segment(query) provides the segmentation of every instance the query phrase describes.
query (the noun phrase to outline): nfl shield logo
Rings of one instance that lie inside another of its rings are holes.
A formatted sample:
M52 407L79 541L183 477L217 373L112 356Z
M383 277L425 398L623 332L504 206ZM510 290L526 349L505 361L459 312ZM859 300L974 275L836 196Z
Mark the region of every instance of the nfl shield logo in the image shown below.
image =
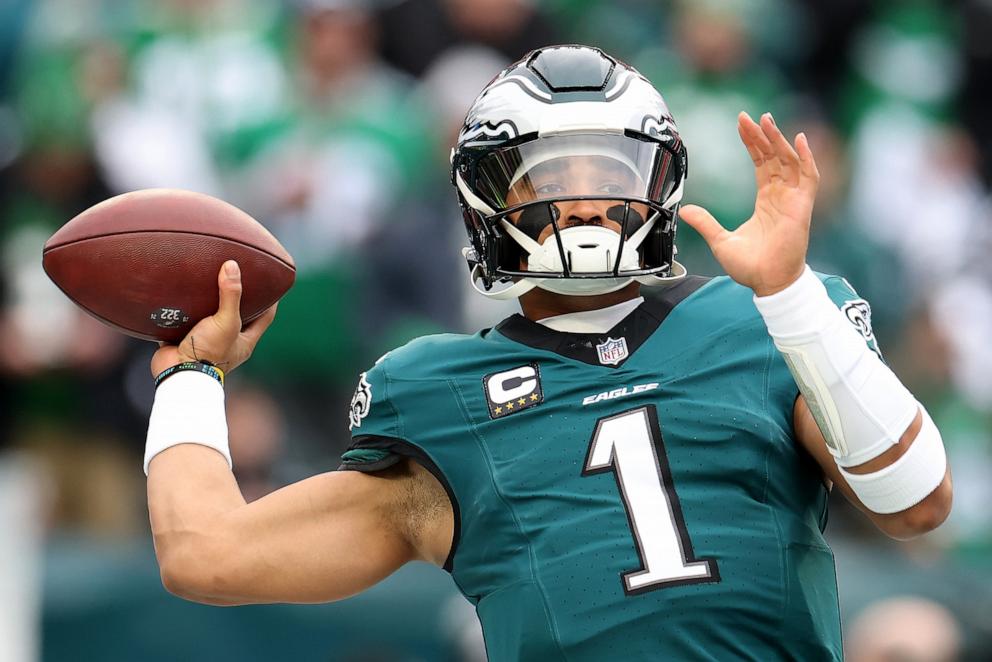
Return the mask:
M618 339L608 338L604 343L597 345L598 358L601 364L608 365L616 365L628 357L628 349L625 337Z

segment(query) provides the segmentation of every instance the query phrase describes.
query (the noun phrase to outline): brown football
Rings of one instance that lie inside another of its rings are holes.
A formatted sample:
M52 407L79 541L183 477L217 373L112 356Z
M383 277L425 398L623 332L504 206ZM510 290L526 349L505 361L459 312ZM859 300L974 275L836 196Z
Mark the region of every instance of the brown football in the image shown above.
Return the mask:
M288 291L295 279L294 260L269 231L243 211L219 199L189 191L170 189L147 189L116 196L91 207L65 224L45 244L42 263L47 274L70 299L96 318L129 335L149 340L179 342L197 321L216 312L219 300L217 278L221 266L228 258L238 261L242 272L241 316L245 325L260 315Z

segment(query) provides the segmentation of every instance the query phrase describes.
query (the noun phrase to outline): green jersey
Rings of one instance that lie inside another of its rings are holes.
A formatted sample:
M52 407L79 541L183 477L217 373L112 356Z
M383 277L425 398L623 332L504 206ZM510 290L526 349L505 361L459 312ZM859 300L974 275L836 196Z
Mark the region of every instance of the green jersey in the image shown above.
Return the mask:
M798 389L753 304L751 291L726 278L688 278L638 307L606 334L573 334L554 331L518 315L474 336L444 335L421 338L385 356L361 378L351 412L353 442L341 468L375 472L405 456L415 458L437 477L449 493L455 516L455 536L446 567L465 596L477 606L490 660L835 660L843 658L833 556L823 537L827 496L821 470L794 439L792 420ZM869 332L867 307L841 278L822 277L833 299Z

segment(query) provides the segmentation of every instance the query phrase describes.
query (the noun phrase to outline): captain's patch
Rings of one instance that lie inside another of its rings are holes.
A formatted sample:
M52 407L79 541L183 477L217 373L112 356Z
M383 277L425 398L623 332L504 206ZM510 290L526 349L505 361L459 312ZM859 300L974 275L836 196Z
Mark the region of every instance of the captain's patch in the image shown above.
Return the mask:
M538 365L533 363L509 370L491 374L483 377L483 385L489 411L490 418L497 419L535 406L543 402L543 396Z
M361 373L359 382L351 402L349 413L349 428L350 430L361 426L361 422L368 414L370 409L372 397L371 387L366 378L367 373Z

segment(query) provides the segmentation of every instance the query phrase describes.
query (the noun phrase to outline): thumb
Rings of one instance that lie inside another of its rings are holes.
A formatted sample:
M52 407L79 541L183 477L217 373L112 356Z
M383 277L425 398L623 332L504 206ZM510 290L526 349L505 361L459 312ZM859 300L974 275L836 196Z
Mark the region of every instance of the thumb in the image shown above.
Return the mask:
M680 218L695 229L712 249L717 242L729 232L705 209L696 205L685 205L680 208Z
M214 316L215 321L221 326L225 328L229 327L241 331L240 302L242 291L241 274L238 262L229 259L223 265L218 275L219 297L219 307L217 312Z

